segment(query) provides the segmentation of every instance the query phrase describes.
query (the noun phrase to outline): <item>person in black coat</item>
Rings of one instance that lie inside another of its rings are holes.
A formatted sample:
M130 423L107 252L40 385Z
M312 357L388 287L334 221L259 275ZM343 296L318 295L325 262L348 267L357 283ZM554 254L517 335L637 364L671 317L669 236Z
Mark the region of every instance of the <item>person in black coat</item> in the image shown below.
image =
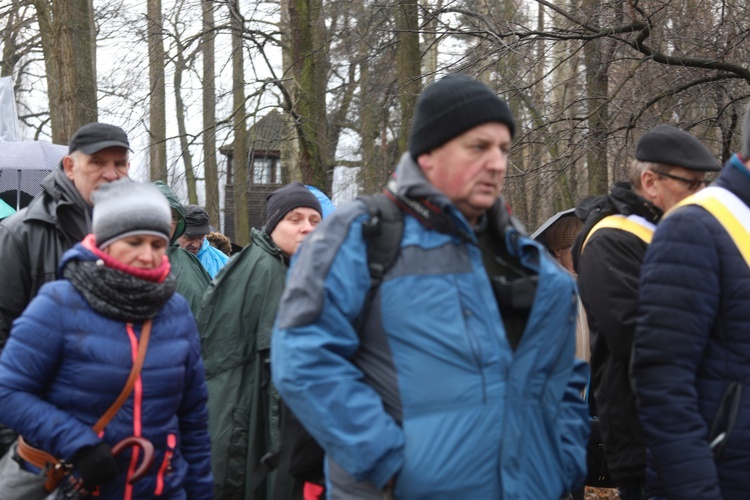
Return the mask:
M650 130L639 139L631 167L629 183L615 183L608 195L588 201L577 208L577 213L585 222L572 250L581 298L587 314L591 340L591 390L601 426L603 446L608 467L622 499L642 499L644 494L646 453L642 428L637 416L634 395L630 385L629 370L635 328L638 297L638 284L643 258L656 226L665 211L703 186L706 172L718 170L721 165L702 144L690 134L669 125L660 125Z
M79 128L70 142L68 155L64 156L59 166L41 182L42 193L25 208L3 220L0 224L0 299L0 351L7 340L13 321L19 316L45 283L56 279L57 268L64 253L85 237L91 230L92 193L101 185L127 176L129 169L129 143L126 133L119 127L102 123L90 123ZM4 454L15 438L15 433L0 425L0 455Z

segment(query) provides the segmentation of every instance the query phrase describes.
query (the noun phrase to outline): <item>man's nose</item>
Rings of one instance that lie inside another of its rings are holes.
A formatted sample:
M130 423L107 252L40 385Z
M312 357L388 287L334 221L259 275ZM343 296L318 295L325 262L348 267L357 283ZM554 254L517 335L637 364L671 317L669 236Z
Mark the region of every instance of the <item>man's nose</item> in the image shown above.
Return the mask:
M117 168L116 164L113 160L112 162L108 162L104 168L103 176L106 180L111 181L116 180L121 177L120 173Z
M495 171L500 172L504 172L507 167L507 153L499 148L496 148L492 150L491 156L488 161L488 168Z

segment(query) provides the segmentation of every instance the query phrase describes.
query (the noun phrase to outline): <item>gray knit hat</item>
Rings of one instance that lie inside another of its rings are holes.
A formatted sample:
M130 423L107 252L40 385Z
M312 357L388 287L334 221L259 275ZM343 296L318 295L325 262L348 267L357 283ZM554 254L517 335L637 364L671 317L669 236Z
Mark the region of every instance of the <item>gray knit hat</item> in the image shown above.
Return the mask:
M168 201L158 188L151 184L146 184L133 181L127 178L123 178L112 182L103 184L92 195L94 204L92 222L93 233L98 247L102 250L119 239L137 234L145 234L163 237L168 243L171 231L171 209Z
M744 117L743 126L743 135L742 158L745 160L750 159L750 106L747 107Z
M442 145L465 132L479 125L490 122L497 122L507 125L512 139L515 129L512 114L506 102L484 84L463 74L451 74L426 87L418 99L409 140L409 153L415 161L421 154L426 153Z

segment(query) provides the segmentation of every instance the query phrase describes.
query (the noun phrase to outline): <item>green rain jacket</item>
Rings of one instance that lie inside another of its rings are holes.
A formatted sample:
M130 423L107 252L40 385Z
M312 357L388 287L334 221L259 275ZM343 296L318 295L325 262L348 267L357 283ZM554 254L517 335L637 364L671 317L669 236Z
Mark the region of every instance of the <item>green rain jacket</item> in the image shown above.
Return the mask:
M212 450L212 470L215 476L215 499L271 499L272 489L263 484L255 492L251 490L251 480L264 454L278 449L279 437L278 396L270 381L270 344L272 329L285 282L288 265L281 251L267 233L252 229L252 243L231 259L210 284L197 317L208 388L209 428ZM270 474L265 484L272 485L274 474Z
M168 249L167 254L170 261L172 272L176 280L176 291L186 298L193 313L196 316L204 293L211 281L210 276L195 255L179 247L177 240L184 232L186 226L184 210L174 191L161 181L157 181L153 184L159 188L168 200L173 212L177 217L177 224Z

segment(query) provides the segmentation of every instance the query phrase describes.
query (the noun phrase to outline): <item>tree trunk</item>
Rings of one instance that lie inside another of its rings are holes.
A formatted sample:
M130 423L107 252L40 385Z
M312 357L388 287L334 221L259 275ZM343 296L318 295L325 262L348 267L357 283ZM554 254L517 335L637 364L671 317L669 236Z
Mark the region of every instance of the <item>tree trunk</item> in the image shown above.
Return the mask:
M423 33L424 45L424 65L425 85L429 85L435 81L438 64L439 47L437 38L438 28L438 18L432 15L433 12L438 12L442 9L443 1L439 0L435 3L428 0L422 0L422 8L428 17L425 20L425 29Z
M206 198L206 209L209 214L211 224L215 227L220 227L220 201L217 162L216 133L216 96L215 73L215 43L214 4L213 0L203 0L202 4L203 10L203 28L202 43L203 83L202 92L203 114L203 151Z
M247 199L248 187L248 146L246 122L247 114L245 105L243 43L243 20L240 14L239 0L230 0L228 4L230 12L230 24L232 32L233 102L233 124L234 128L233 159L235 224L235 242L243 246L247 245L250 240L249 216Z
M149 104L149 154L150 176L151 181L161 180L168 183L166 152L166 122L165 99L165 56L163 42L163 25L161 7L161 0L147 0L147 24L149 56L149 81L150 85Z
M77 129L84 124L96 121L98 116L97 101L95 35L93 20L92 0L59 0L52 2L48 0L32 0L37 12L44 55L50 106L50 119L52 131L52 142L60 144L67 144Z
M302 181L302 175L299 166L299 141L296 137L297 131L293 114L293 103L290 97L294 95L294 84L288 76L294 74L293 65L293 58L290 33L291 26L289 17L290 13L290 0L280 0L281 11L279 28L282 42L282 62L284 79L282 85L285 96L283 107L284 108L282 134L283 139L280 146L280 160L282 164L282 178L284 183L295 181Z
M186 182L188 194L188 202L191 204L198 204L198 200L196 184L196 178L188 144L185 122L184 104L181 90L183 73L187 66L186 62L184 58L183 47L179 47L179 50L175 64L174 84L176 115L181 152L184 165Z
M303 183L313 185L330 195L332 176L328 175L329 164L327 154L327 115L326 108L327 60L328 54L323 50L325 37L325 28L322 17L322 0L289 0L289 14L293 68L295 83L293 114L297 130L300 152L300 168Z
M417 98L421 90L421 66L418 25L418 7L417 0L400 0L396 12L396 22L398 33L398 47L397 60L399 99L401 107L401 124L398 139L398 148L400 153L408 150L408 140Z

